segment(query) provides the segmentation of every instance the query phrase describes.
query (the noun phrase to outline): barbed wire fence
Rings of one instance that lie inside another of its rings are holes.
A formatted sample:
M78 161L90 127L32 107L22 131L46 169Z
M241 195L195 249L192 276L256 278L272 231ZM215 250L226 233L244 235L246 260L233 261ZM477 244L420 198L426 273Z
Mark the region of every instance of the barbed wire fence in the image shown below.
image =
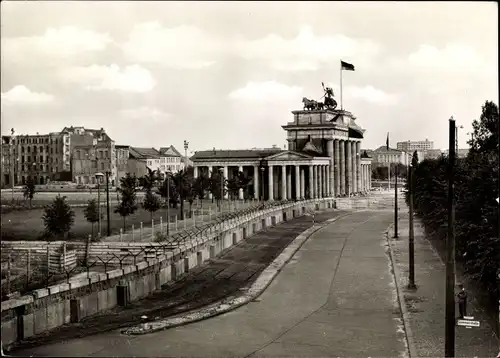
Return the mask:
M48 243L43 254L43 249L12 249L8 255L7 262L2 262L2 301L17 296L42 288L47 288L54 284L66 283L83 278L90 279L92 275L104 274L117 268L121 269L129 265L137 265L139 262L165 255L177 248L184 248L189 244L198 245L205 241L213 234L224 232L227 224L234 225L239 224L244 218L255 213L293 202L293 200L270 202L259 202L248 207L231 212L223 212L213 218L209 222L199 221L190 227L167 236L163 228L157 231L153 240L131 247L120 247L121 253L110 252L99 254L95 252L99 248L93 249L91 242L88 248L84 242L56 244Z

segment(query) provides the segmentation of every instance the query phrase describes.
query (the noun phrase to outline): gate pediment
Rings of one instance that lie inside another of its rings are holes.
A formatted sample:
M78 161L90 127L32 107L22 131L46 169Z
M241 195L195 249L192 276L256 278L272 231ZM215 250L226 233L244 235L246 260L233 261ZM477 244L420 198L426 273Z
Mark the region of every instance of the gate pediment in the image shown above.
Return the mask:
M273 155L266 158L267 161L284 161L291 160L289 161L300 160L308 160L313 158L314 157L304 153L303 153L291 151L287 151L279 153Z

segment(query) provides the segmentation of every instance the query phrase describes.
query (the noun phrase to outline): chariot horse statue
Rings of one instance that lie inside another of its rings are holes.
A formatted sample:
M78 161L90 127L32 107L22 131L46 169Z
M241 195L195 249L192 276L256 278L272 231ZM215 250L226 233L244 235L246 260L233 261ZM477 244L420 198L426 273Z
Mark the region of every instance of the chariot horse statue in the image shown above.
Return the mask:
M305 97L303 97L302 101L304 105L304 110L312 110L316 109L317 105L318 102L314 100L309 99Z

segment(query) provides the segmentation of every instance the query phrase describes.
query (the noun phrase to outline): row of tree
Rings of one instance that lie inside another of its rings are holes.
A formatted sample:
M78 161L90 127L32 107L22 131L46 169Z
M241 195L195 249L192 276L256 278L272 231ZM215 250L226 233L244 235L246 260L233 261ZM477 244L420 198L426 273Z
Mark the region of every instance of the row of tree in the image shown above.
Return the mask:
M126 226L125 218L134 213L138 208L136 193L138 184L145 190L145 196L142 204L143 208L152 214L165 204L175 209L180 204L179 219L184 220L184 204L186 200L191 205L195 199L204 200L207 193L211 193L214 200L219 204L221 199L228 193L231 200L238 198L241 189L246 199L253 195L253 179L242 172L234 171L232 178L226 178L217 170L213 171L210 177L201 174L194 179L193 168L189 166L188 170L182 170L176 173L163 175L158 171L154 171L148 168L148 172L144 177L138 178L128 172L125 177L120 179L120 187L116 189L120 195L119 205L115 208L115 212L121 215Z
M494 294L492 297L497 297L498 289L496 282L500 263L499 206L498 200L499 194L499 116L498 107L494 102L485 101L480 119L473 122L473 137L468 142L470 149L466 158L456 160L454 179L455 199L456 206L455 213L456 223L455 227L457 258L463 265L468 275L482 283L486 289ZM448 227L448 213L447 208L448 194L448 157L443 156L434 160L427 159L416 165L414 173L414 203L415 213L422 221L428 231L445 241Z
M139 207L137 196L138 184L146 192L141 206L152 214L162 207L168 205L175 209L180 205L179 219L184 220L184 202L188 201L191 206L196 198L203 200L207 193L211 193L213 197L220 205L220 200L228 193L231 199L238 198L240 190L243 190L245 200L253 194L252 178L247 176L242 172L234 172L232 178L224 178L222 174L215 170L209 178L202 174L194 178L192 167L172 174L163 175L159 172L148 169L148 173L144 177L138 178L134 175L128 174L120 180L120 187L116 189L120 195L120 201L114 212L122 215L124 231L126 226L126 217L135 213ZM67 238L69 232L74 223L75 214L66 200L66 197L57 196L52 203L46 206L42 217L47 235ZM91 199L84 211L84 216L92 225L92 236L94 225L99 219L98 205L96 199ZM25 197L31 200L35 192L34 187L27 183L25 189Z
M401 163L390 163L390 176L392 180L396 174L400 178L405 178L406 180L407 175L408 167ZM389 166L377 166L372 169L372 179L379 180L388 180L389 176Z

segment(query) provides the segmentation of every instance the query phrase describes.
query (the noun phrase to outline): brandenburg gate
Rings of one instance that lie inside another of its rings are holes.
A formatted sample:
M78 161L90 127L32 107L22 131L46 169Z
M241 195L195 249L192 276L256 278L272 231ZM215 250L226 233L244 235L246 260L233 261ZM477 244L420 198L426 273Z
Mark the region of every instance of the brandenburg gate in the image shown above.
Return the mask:
M209 177L214 170L220 170L225 179L229 179L238 172L242 172L253 180L253 192L250 197L263 200L307 199L329 197L342 197L369 191L371 187L371 158L363 158L360 152L361 142L365 131L355 123L356 118L348 110L316 109L292 111L293 120L282 126L287 133L288 149L272 148L244 150L216 150L198 151L192 158L195 178L201 174ZM243 193L240 189L239 198L243 200Z

